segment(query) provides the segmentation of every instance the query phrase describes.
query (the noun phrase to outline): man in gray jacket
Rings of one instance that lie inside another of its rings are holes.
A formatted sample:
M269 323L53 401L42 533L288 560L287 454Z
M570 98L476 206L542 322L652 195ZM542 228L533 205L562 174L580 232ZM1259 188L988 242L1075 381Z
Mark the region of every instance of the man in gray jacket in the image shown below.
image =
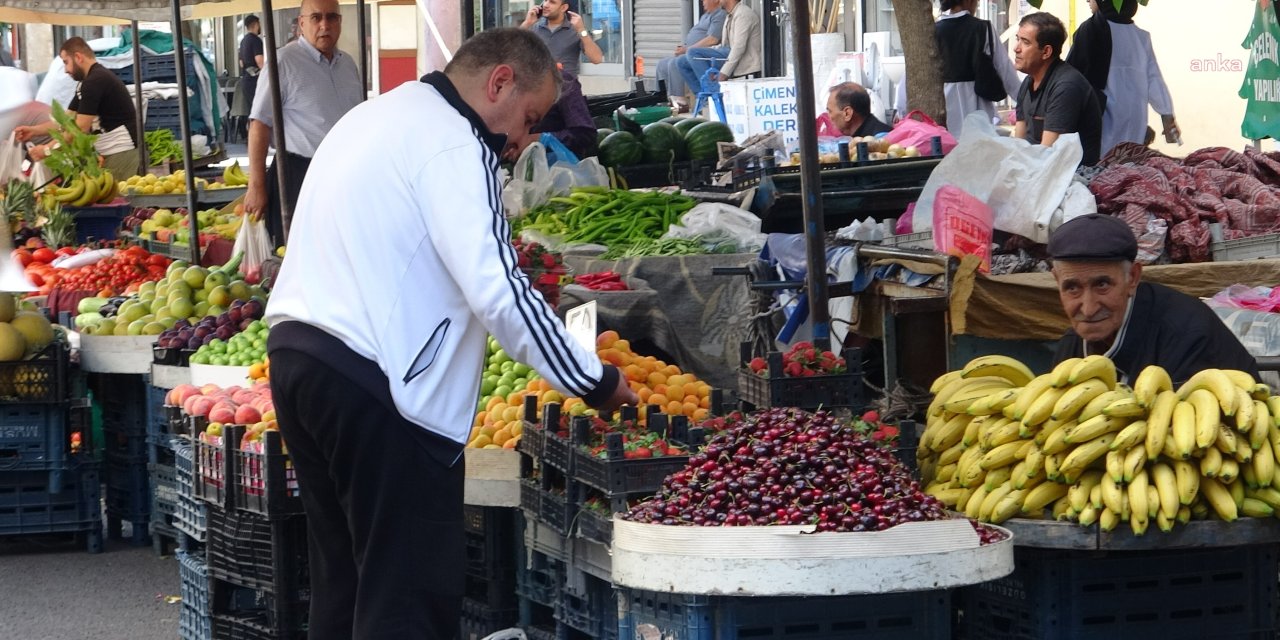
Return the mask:
M710 67L719 68L717 79L723 81L728 79L760 73L762 69L762 33L760 19L755 10L740 0L724 0L723 5L728 14L725 24L721 46L692 48L677 62L677 66L690 88L696 92L701 86L702 79Z

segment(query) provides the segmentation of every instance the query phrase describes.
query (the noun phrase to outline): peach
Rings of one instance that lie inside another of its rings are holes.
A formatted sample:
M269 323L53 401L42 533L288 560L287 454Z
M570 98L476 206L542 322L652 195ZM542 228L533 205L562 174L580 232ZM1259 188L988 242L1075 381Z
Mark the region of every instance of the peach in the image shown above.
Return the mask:
M185 405L186 400L191 397L201 395L200 390L196 387L190 384L180 384L170 392L171 399L169 402L170 405Z
M253 391L246 389L240 389L231 394L231 399L236 403L240 405L250 404L258 397Z
M238 407L234 415L234 421L238 424L252 424L261 421L261 414L257 409L252 406L246 404Z
M225 402L220 402L212 407L208 413L208 419L213 422L230 423L235 422L236 408L232 404Z
M218 385L212 383L208 383L200 387L200 392L204 395L212 395L222 390Z
M191 396L184 404L184 412L192 416L207 417L215 404L214 400L206 396Z

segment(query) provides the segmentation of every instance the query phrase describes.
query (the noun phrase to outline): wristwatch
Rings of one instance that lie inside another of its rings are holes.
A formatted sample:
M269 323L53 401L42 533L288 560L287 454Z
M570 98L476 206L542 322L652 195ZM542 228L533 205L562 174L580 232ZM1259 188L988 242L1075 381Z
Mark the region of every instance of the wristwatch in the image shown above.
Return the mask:
M584 29L580 31L578 35L581 37L588 37L589 35L589 31L585 29Z

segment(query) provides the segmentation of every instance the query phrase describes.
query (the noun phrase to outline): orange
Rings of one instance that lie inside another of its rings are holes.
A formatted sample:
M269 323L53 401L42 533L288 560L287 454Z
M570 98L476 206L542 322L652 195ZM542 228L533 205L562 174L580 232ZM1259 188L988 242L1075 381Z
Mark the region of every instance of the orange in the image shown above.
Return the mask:
M515 449L519 441L519 437L512 437L502 444L504 449Z
M503 412L502 420L508 423L520 420L520 407L510 406Z
M697 403L691 402L687 402L682 403L682 407L681 414L691 417L699 408Z
M684 385L688 383L688 376L683 374L677 374L669 377L667 381L668 385Z
M686 394L683 398L683 402L688 403L692 403L696 405L700 402L700 398L698 396L691 394Z
M664 371L668 376L681 374L681 370L675 364L665 365Z
M709 409L710 405L710 399L707 395L700 398L698 403L699 407L705 409Z
M659 385L665 384L667 381L667 376L660 372L654 371L656 372L649 373L646 380L650 386L655 388Z
M648 397L647 404L654 405L664 406L669 402L666 396L660 393L655 392Z
M506 399L502 397L494 395L496 396L491 397L489 401L486 405L486 410L493 410L494 406L500 403L506 403Z
M601 360L610 364L617 366L625 366L627 363L624 358L622 353L614 349L603 349L597 353Z
M612 347L620 338L618 332L611 330L607 330L598 335L596 340L598 349L606 349Z
M665 396L668 395L668 389L667 385L663 384L659 384L652 387L654 392Z
M671 415L681 414L683 410L683 403L674 400L669 402L664 410L667 413Z
M709 413L708 408L700 408L693 412L692 416L693 420L698 421L704 420L708 417Z
M523 407L523 397L528 394L523 390L519 390L511 393L506 400L507 404L513 407Z
M506 427L508 431L512 434L514 439L518 439L522 435L523 429L523 422L516 422L511 424Z
M623 373L629 379L627 380L642 382L646 380L646 371L640 365L633 363L626 365L623 369Z
M669 378L666 395L673 399L682 398L687 394L682 384L671 383ZM677 375L672 377L678 377Z
M653 393L653 391L647 387L641 387L635 391L639 398L640 402L646 403Z
M481 411L477 413L477 414L473 423L473 426L479 426L483 425L488 415L488 411Z
M611 346L615 350L621 352L628 353L628 354L632 353L630 346L629 341L623 339L615 340Z
M508 429L504 428L498 431L492 436L492 443L500 445L511 439L512 435Z

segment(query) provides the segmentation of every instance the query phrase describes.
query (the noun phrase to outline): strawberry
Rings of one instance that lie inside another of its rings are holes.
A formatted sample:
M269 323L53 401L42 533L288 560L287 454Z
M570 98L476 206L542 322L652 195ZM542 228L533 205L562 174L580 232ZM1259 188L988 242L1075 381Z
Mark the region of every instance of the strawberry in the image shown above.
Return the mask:
M873 410L869 410L862 415L861 418L862 421L872 424L877 424L880 420L880 416L878 411Z
M758 373L764 372L767 368L766 361L761 357L755 357L749 362L749 367L753 372Z

